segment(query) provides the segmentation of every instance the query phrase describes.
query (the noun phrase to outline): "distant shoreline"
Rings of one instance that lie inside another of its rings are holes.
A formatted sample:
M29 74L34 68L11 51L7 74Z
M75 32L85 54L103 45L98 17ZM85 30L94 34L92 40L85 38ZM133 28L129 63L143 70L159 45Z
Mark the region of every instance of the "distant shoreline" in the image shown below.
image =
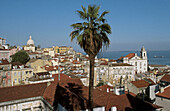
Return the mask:
M106 52L140 52L140 50L126 50L128 51L124 50L126 51L102 51L103 53ZM170 51L170 50L146 50L149 51Z

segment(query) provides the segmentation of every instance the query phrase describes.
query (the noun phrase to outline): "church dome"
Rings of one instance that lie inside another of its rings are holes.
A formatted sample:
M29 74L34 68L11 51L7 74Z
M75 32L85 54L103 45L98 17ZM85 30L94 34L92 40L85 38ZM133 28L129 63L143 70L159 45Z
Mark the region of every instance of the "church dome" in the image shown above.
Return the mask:
M33 41L31 36L30 35L28 42L27 40L27 45L34 45L34 41Z

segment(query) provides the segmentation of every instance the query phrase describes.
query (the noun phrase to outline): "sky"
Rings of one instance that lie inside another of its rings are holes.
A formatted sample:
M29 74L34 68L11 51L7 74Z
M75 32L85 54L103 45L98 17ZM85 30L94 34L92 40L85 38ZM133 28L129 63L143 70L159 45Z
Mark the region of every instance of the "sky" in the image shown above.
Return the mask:
M170 50L170 0L0 0L0 37L5 38L8 44L13 45L17 45L21 46L26 44L29 38L30 34L36 46L40 45L41 47L64 46L71 46L77 51L81 51L81 50L75 41L71 43L69 35L73 29L69 26L74 23L82 22L75 10L82 10L81 5L87 8L88 5L100 5L100 14L105 10L111 12L105 16L105 17L110 25L112 29L112 34L108 35L110 41L110 45L107 51L117 51L140 50L143 45L147 50Z

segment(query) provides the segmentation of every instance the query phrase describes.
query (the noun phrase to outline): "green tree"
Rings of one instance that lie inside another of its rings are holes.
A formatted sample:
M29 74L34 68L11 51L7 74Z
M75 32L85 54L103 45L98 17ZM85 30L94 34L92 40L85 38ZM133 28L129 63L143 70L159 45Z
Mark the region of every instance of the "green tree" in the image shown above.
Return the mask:
M25 63L29 61L29 59L30 59L28 54L24 51L20 51L18 52L13 55L12 56L12 63L15 62L19 62L23 64L27 64Z
M94 76L94 63L95 57L102 48L104 46L108 47L110 43L110 41L108 37L108 34L111 34L111 28L109 24L105 23L106 21L107 20L103 17L110 12L106 11L104 11L100 16L99 13L100 6L93 5L89 5L87 11L86 8L82 6L82 11L78 10L76 11L79 15L83 22L79 23L72 24L71 26L74 30L70 33L71 41L73 41L73 39L76 39L77 43L79 44L81 48L83 48L86 53L87 54L89 55L90 63L90 71L89 90L89 110L93 111L93 94Z

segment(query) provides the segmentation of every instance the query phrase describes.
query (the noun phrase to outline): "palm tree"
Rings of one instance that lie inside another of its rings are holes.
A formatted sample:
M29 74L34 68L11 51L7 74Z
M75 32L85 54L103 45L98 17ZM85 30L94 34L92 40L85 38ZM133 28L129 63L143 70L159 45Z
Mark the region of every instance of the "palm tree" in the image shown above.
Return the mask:
M108 34L111 34L111 28L109 24L105 23L106 21L107 20L103 17L110 12L106 11L104 11L100 16L99 13L100 6L93 5L89 5L87 11L85 7L81 6L83 11L77 10L76 12L79 14L80 18L84 21L81 23L76 23L71 25L71 27L75 30L70 33L71 41L73 41L73 39L76 39L77 43L79 44L81 48L83 48L86 53L87 54L89 55L90 63L90 72L89 89L89 110L93 111L93 94L94 76L94 63L95 57L102 48L104 46L108 47L110 43L110 41L108 37Z

